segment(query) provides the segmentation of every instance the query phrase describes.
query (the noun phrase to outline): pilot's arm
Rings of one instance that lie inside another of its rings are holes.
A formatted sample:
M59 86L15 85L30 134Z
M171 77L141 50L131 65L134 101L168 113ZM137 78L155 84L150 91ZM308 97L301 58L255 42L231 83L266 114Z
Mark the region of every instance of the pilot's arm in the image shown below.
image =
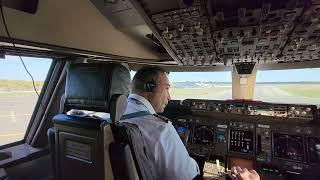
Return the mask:
M196 177L200 173L199 168L197 163L194 159L190 157L185 147L176 131L171 122L167 122L166 126L161 134L160 139L156 146L156 162L158 162L157 167L158 173L164 176L159 179L173 179L190 180Z

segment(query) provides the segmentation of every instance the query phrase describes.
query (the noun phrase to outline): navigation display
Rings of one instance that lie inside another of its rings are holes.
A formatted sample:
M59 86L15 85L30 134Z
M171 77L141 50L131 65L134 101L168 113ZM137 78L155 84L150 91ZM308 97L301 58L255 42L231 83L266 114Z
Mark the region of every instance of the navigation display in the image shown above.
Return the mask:
M188 141L190 133L190 131L188 127L180 126L176 126L175 128L179 136L184 144L186 145Z
M304 161L305 160L304 149L304 145L303 147L304 141L302 136L284 134L276 133L273 134L274 156L276 158L280 158L284 159L300 161Z

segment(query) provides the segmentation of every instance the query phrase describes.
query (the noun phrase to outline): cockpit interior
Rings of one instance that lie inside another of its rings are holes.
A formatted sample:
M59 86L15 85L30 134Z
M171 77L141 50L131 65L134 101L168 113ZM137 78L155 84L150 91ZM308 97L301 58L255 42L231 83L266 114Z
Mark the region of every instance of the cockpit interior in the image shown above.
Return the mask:
M182 99L172 99L161 115L170 119L191 157L195 159L199 165L202 179L227 179L230 168L234 166L256 170L263 180L306 179L305 174L313 175L315 179L319 179L320 161L320 102L314 103L261 101L254 98L258 72L269 70L284 70L320 68L320 0L314 0L89 0L54 0L1 0L0 37L0 58L5 59L6 56L51 58L53 62L41 91L26 131L20 141L0 145L0 179L66 179L79 176L64 176L64 173L71 174L102 173L91 177L95 179L121 179L120 176L107 176L107 168L112 169L112 163L105 165L105 155L100 149L104 146L95 142L105 140L106 133L90 131L95 128L107 128L100 119L93 122L75 123L70 129L67 122L68 116L54 116L66 112L66 107L88 110L101 109L101 112L110 113L111 119L120 117L117 113L113 114L112 104L114 99L108 94L109 103L88 102L89 106L79 106L84 100L77 100L77 90L96 98L100 98L101 88L110 88L116 79L108 78L111 83L102 84L96 83L100 77L93 80L89 72L92 64L102 64L99 70L105 77L116 77L116 72L108 68L118 64L124 65L133 72L144 66L159 66L169 72L230 72L231 97L227 99L195 98L191 95ZM84 68L88 68L86 72L68 75L68 69L74 64L80 64ZM78 79L84 80L91 79L94 84L85 84L81 87L76 83ZM137 173L128 179L148 179ZM81 141L72 141L76 136L69 133L79 134ZM124 155L117 151L111 159ZM78 167L77 161L89 164ZM49 133L50 129L55 128L54 136ZM196 87L191 93L198 94ZM70 91L72 96L63 96ZM60 160L72 156L71 160ZM66 104L60 104L65 97ZM97 153L88 159L90 153ZM94 89L93 93L86 89ZM79 126L87 126L83 130Z

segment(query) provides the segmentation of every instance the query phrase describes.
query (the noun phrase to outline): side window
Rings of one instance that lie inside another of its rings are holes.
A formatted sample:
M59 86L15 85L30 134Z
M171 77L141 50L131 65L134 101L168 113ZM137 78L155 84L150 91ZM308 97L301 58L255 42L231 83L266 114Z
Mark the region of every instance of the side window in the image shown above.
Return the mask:
M38 97L34 89L33 84L30 77L24 68L22 62L18 56L6 56L5 59L0 59L0 146L6 144L21 140L22 140L24 136L29 122L38 99ZM50 59L38 58L22 57L24 63L26 67L30 73L33 77L35 86L39 94L40 94L42 87L50 67L52 60Z

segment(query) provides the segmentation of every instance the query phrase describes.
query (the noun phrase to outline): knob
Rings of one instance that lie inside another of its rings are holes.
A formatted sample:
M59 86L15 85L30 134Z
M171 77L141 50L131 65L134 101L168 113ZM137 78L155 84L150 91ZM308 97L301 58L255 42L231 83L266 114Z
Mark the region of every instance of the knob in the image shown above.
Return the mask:
M223 38L221 33L219 31L217 38L221 44L222 43L223 43L224 38Z
M241 29L239 35L241 38L244 37L244 33L243 29Z
M200 36L204 35L203 34L203 29L202 28L198 28L196 31L196 33Z
M257 32L255 28L253 28L252 32L252 36L256 36Z
M163 32L163 34L168 34L169 31L167 26L166 28Z
M195 25L195 29L199 29L200 27L200 22L194 23Z
M184 24L179 24L178 27L178 31L182 32L184 29Z

